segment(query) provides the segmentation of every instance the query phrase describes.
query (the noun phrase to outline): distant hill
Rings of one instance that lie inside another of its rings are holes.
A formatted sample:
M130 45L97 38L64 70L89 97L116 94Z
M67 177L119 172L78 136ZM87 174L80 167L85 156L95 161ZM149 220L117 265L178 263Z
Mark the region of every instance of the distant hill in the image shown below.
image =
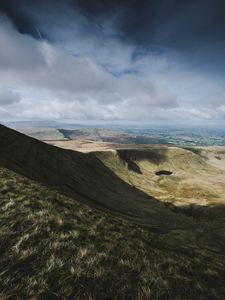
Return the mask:
M86 126L78 124L72 124L62 123L50 121L20 121L16 122L9 122L5 124L7 126L18 131L36 139L44 141L71 140L82 140L99 141L117 143L128 144L132 143L147 144L156 144L160 143L163 144L164 140L156 137L152 137L143 135L130 134L123 130L118 129L98 128L93 127L89 128Z
M122 130L117 130L93 128L82 128L78 129L74 129L72 130L66 129L59 129L59 131L66 139L73 140L82 140L99 141L115 143L128 144L134 143L139 144L155 144L164 143L163 139L160 139L153 137L141 135L129 134Z
M63 127L64 128L79 128L84 126L78 124L74 124L59 122L55 121L45 120L37 121L37 120L35 121L13 121L5 122L4 125L6 125L8 127L15 129L26 129L45 128L55 128L55 129Z

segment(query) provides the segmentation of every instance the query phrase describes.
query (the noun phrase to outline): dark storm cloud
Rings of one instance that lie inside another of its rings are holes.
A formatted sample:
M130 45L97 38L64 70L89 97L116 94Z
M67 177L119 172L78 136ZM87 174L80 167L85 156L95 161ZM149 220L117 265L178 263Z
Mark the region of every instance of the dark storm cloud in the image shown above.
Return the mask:
M176 0L43 0L0 0L0 84L17 88L21 93L21 100L15 110L15 114L28 117L49 115L60 118L103 118L134 119L153 118L162 119L170 117L175 118L224 118L225 103L223 83L225 76L225 2L221 0L192 0L188 1ZM12 103L11 98L5 96L5 102Z
M6 14L14 23L18 30L23 33L27 33L38 39L41 37L53 42L57 42L57 36L47 30L43 29L55 23L63 27L69 27L71 22L78 17L84 16L87 22L82 25L82 34L88 34L104 36L106 28L106 21L111 19L116 32L116 37L121 39L124 43L131 44L142 49L149 51L167 51L169 50L181 52L183 56L193 67L213 70L225 73L225 61L222 56L225 51L225 0L191 0L187 1L181 0L92 0L35 0L31 1L27 0L2 0L0 6L0 10Z
M145 0L109 1L84 1L80 0L79 4L83 12L87 14L91 19L96 21L103 16L118 15L116 26L119 28L120 36L122 40L151 51L168 51L168 49L179 51L193 66L205 68L219 69L225 72L225 62L224 58L225 46L225 0L191 0L187 1L181 0L161 0L149 1Z
M13 21L21 32L27 32L34 35L38 35L32 27L39 24L33 24L32 13L34 10L42 14L45 10L50 14L55 12L63 7L67 6L71 11L78 12L88 17L90 21L94 23L101 18L118 15L117 24L114 25L119 27L121 33L121 37L125 38L129 41L144 46L148 46L155 44L164 47L168 47L189 48L201 44L205 44L211 42L224 42L225 36L225 2L222 0L192 0L188 1L180 0L106 0L35 0L31 1L27 0L3 0L0 5L1 11L7 14Z

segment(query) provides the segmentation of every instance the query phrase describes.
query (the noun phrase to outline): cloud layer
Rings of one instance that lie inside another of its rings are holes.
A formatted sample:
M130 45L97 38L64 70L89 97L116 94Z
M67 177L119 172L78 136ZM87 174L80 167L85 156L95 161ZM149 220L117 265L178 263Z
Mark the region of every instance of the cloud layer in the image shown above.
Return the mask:
M23 7L23 13L29 16L32 21L29 26L30 32L22 32L15 23L4 14L0 14L0 41L1 45L0 54L0 119L67 119L74 120L78 119L137 120L198 120L225 119L225 88L223 84L224 77L223 73L212 69L208 72L197 64L190 63L186 56L178 49L171 47L154 46L145 48L141 43L131 43L121 38L124 34L120 27L121 17L124 13L123 7L117 7L103 13L95 12L94 17L90 13L90 8L80 6L79 10L71 10L71 4L64 4L60 0L53 10L51 1L42 11L29 7ZM98 9L97 5L93 7Z
M20 97L18 93L11 91L13 90L4 89L4 88L0 90L0 105L3 106L11 105L17 103L21 102L20 101Z

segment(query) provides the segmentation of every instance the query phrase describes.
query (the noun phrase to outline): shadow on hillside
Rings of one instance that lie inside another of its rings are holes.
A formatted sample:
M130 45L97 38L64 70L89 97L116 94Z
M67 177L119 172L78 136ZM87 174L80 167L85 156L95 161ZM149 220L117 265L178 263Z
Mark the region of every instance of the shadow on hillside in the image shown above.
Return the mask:
M119 157L124 160L129 159L137 161L143 160L147 160L152 163L158 164L163 162L166 161L166 157L167 149L166 147L159 147L161 148L147 149L132 149L126 150L128 149L121 150L117 150Z
M193 226L190 216L195 217L196 212L201 218L200 208L194 212L177 208L171 205L166 205L125 182L114 173L97 158L94 153L85 154L70 150L66 150L49 145L2 126L0 126L0 165L39 182L79 201L87 204L93 207L109 212L128 219L135 223L146 226L153 231L161 233L165 233L172 229L184 229ZM119 151L120 155L125 159L133 159L138 160L144 158L156 163L162 162L166 156L166 148L164 149L143 152L137 151ZM207 214L214 209L209 208Z
M166 154L167 150L166 148L162 148L158 149L156 148L154 149L150 149L146 150L142 149L138 150L139 149L132 149L126 150L128 149L121 150L117 150L118 155L121 161L123 161L127 163L128 169L133 171L139 174L143 174L140 168L134 161L137 161L146 160L152 163L157 164L161 163L165 161L166 161Z
M202 149L198 148L184 147L183 148L183 149L190 151L195 154L206 160L208 160L208 157L202 154Z
M138 223L147 224L149 220L155 219L159 211L163 209L163 205L153 198L122 180L108 168L93 154L85 154L78 152L59 148L49 145L3 126L0 126L0 164L5 167L39 182L49 187L56 189L60 192L75 199L101 209L116 213L121 216L124 216ZM169 214L166 218L171 218L173 214Z
M168 202L164 205L172 211L176 213L183 214L189 217L193 217L195 219L207 219L212 221L218 219L219 219L225 222L225 205L221 204L217 205L211 205L205 206L196 204L192 204L183 206L176 206L171 203Z

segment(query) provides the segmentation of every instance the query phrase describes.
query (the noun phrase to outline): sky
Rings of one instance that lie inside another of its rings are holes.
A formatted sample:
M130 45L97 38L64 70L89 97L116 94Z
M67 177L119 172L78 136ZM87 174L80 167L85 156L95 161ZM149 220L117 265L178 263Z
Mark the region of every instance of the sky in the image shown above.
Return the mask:
M149 122L153 121L168 122L220 122L225 120L225 0L217 0L80 0L0 0L0 121L16 120L91 120Z

